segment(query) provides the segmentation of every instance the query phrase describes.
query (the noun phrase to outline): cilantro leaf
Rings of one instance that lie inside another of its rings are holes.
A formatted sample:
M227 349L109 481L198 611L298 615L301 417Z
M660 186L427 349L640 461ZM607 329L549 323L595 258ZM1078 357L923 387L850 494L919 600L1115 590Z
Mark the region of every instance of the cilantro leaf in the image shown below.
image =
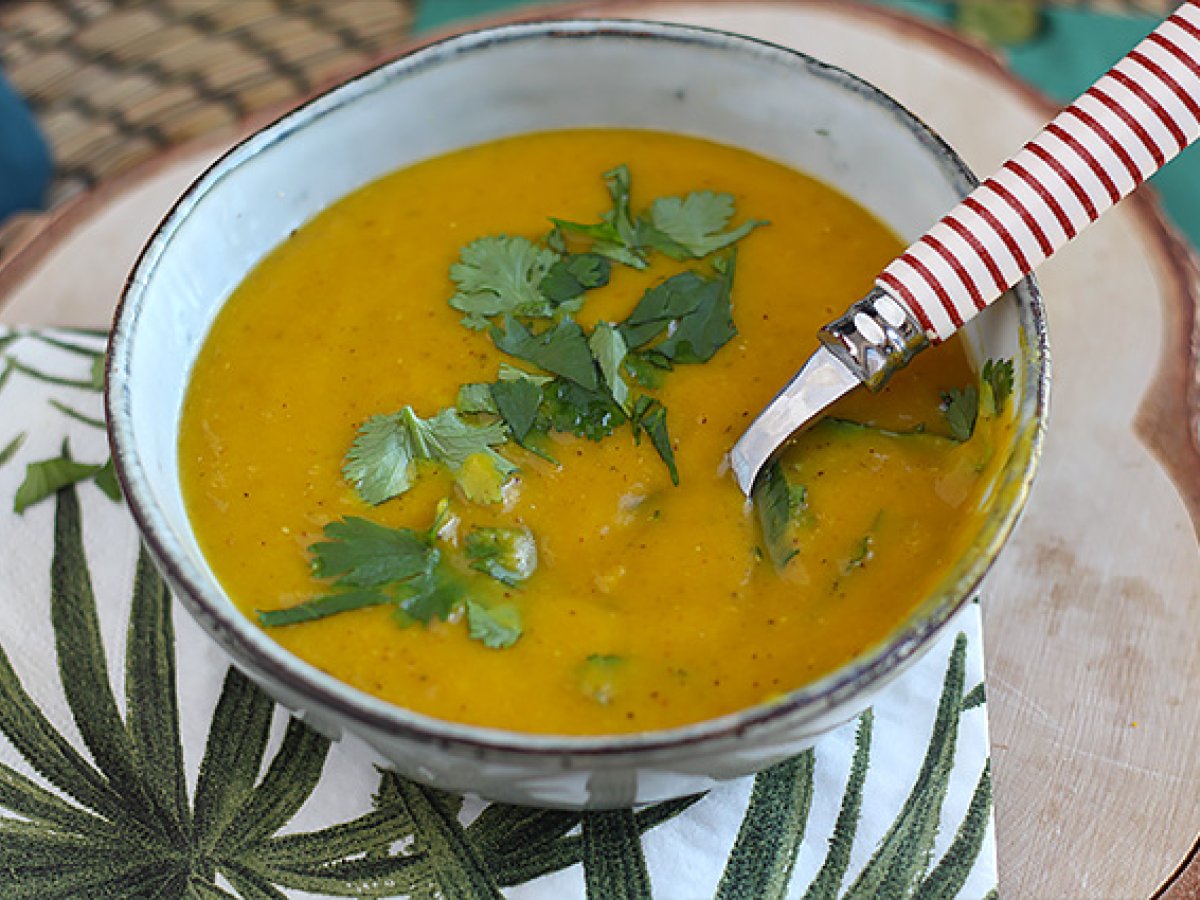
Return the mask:
M609 323L597 323L589 340L589 347L599 367L613 399L627 414L630 410L630 395L628 386L624 381L621 374L621 368L627 354L627 348L621 332Z
M638 246L637 230L630 213L630 175L626 165L620 165L605 173L604 177L612 202L612 208L603 215L600 223L588 225L552 218L555 228L553 239L564 233L591 239L591 252L637 269L644 269L647 263Z
M506 314L502 327L493 326L490 331L493 341L499 349L511 355L531 362L544 370L570 380L593 392L598 388L597 375L592 355L582 329L573 320L566 318L541 333L533 334L518 319Z
M1014 371L1013 362L1009 359L988 359L984 364L981 375L984 383L990 386L994 411L1002 409L1007 398L1012 394L1014 385Z
M667 467L673 484L679 486L679 477L672 445L666 423L666 408L657 400L644 395L638 398L632 417L635 439L639 440L643 432L649 437L652 445L658 453Z
M760 220L751 220L731 231L723 232L734 212L734 201L731 195L703 191L690 193L686 198L670 197L657 199L651 207L649 220L654 228L641 231L648 245L675 259L701 258L732 244L749 234L754 228L768 223Z
M492 385L488 383L468 383L460 386L456 397L455 406L460 413L469 415L480 414L499 415L491 391Z
M526 528L477 527L467 537L465 543L465 553L473 568L511 587L529 578L536 569L538 563L536 543L531 532Z
M671 363L705 363L737 333L732 317L731 289L734 272L732 253L711 278L691 271L681 273L647 291L629 316L619 327L628 347L637 349L644 348L665 332L669 333L667 338L649 348L648 358L665 360Z
M467 615L470 638L481 641L487 648L502 649L512 646L522 636L522 625L519 610L513 604L498 604L489 607L472 600L467 600Z
M688 271L676 275L646 291L632 312L619 326L627 346L632 349L641 348L652 341L667 329L672 322L694 312L703 300L703 294L710 289L710 283L697 273Z
M584 389L575 383L564 379L556 379L544 392L544 409L552 427L559 432L568 433L598 441L608 436L628 419L622 410L604 393Z
M443 464L456 474L470 455L483 453L499 474L508 477L516 468L491 448L505 443L507 436L505 426L498 422L476 425L464 422L454 408L444 409L428 420L419 418L409 405L396 414L373 416L361 427L344 463L343 470L364 501L376 505L405 492L411 487L417 462L425 461Z
M412 578L427 572L436 560L436 553L422 535L408 528L393 529L359 517L347 517L325 525L323 532L326 540L310 544L313 572L318 578L335 579L337 584L356 588L375 588L394 582Z
M587 290L602 287L608 284L611 270L610 260L594 252L581 254L569 254L559 259L552 265L538 286L542 296L552 304L559 305L579 297Z
M961 443L970 439L974 431L979 408L979 392L973 384L961 389L953 389L942 394L942 409L952 436Z
M377 591L357 590L317 597L288 608L266 611L256 611L259 624L265 628L284 626L317 620L351 610L386 604L392 602L391 598Z
M753 487L753 498L767 552L777 568L784 568L799 551L788 538L788 526L792 516L792 496L789 484L778 462L772 462L763 471Z
M410 619L426 624L436 618L446 621L461 604L467 591L466 585L460 576L448 567L441 559L440 553L436 549L431 551L434 559L427 572L403 585L399 609Z
M502 380L490 385L490 392L496 411L502 418L518 443L524 442L535 422L542 399L542 388L528 377L510 380Z
M449 302L452 307L467 314L462 323L474 329L486 328L490 317L503 314L543 317L552 315L552 307L538 288L559 257L551 250L537 246L524 237L483 237L464 247L460 255L460 261L450 267L450 276L459 288Z

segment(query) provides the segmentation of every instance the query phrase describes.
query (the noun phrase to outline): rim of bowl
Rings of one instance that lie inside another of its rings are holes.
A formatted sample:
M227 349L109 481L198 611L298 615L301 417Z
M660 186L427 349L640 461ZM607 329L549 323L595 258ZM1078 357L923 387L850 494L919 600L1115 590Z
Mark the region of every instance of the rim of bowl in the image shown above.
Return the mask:
M929 645L947 623L972 597L1019 519L1035 475L1046 429L1050 372L1046 319L1036 280L1029 276L1011 290L1019 304L1023 367L1017 419L1028 423L1028 436L1018 435L997 491L1011 498L986 518L965 559L885 640L869 647L839 669L778 698L713 718L670 728L628 733L588 735L525 732L459 723L419 713L351 687L288 652L234 606L224 593L203 590L198 572L188 561L152 497L132 436L125 397L129 390L128 365L148 277L193 206L229 171L325 113L393 81L496 44L534 40L616 38L667 41L772 58L785 67L799 67L875 103L922 142L964 193L979 181L954 150L907 108L859 76L798 51L756 38L709 28L631 19L551 19L502 25L444 38L373 68L304 103L238 143L196 178L155 229L132 268L115 313L106 366L105 405L114 465L140 534L194 617L238 664L280 681L310 704L326 708L356 724L419 742L517 757L541 756L580 757L622 764L632 755L642 757L818 719L884 680Z

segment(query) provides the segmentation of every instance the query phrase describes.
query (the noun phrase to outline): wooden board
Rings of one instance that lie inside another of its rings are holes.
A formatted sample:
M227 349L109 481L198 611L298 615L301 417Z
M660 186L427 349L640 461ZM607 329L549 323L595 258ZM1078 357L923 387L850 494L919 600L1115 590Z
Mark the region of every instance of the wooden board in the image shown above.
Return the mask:
M1051 427L1039 480L1019 530L987 585L984 599L1001 896L1147 896L1173 880L1200 831L1200 760L1191 747L1200 727L1200 706L1190 696L1200 677L1200 566L1196 531L1200 506L1196 311L1200 270L1184 245L1164 222L1151 193L1129 200L1046 266L1040 275L1049 310L1054 369ZM946 137L980 173L991 169L1035 132L1053 111L1049 103L1015 80L993 56L944 32L888 12L841 2L618 1L571 6L571 12L668 19L739 31L796 47L860 74L889 91ZM228 134L177 152L23 230L10 229L6 264L0 268L0 320L21 323L105 324L139 245L178 192L233 136ZM1176 877L1166 896L1197 896L1196 869Z

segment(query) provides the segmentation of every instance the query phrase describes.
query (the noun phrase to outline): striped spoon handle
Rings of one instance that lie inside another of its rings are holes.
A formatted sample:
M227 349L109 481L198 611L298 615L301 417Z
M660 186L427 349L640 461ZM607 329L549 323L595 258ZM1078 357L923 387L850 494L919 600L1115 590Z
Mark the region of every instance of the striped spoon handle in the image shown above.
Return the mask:
M1189 0L1054 120L1044 130L882 271L871 294L821 333L821 340L866 383L877 386L927 342L943 341L1200 136L1200 0Z

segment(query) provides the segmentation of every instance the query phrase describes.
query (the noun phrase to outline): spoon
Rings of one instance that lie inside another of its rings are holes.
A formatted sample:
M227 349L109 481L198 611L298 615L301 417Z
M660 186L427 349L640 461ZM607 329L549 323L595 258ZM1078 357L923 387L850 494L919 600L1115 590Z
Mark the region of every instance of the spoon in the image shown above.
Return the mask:
M743 492L749 497L759 471L796 430L859 383L876 390L925 347L945 340L1200 136L1200 0L1186 0L1179 9L1050 123L1044 130L882 271L868 295L818 332L822 345L754 421L730 451L730 465Z

